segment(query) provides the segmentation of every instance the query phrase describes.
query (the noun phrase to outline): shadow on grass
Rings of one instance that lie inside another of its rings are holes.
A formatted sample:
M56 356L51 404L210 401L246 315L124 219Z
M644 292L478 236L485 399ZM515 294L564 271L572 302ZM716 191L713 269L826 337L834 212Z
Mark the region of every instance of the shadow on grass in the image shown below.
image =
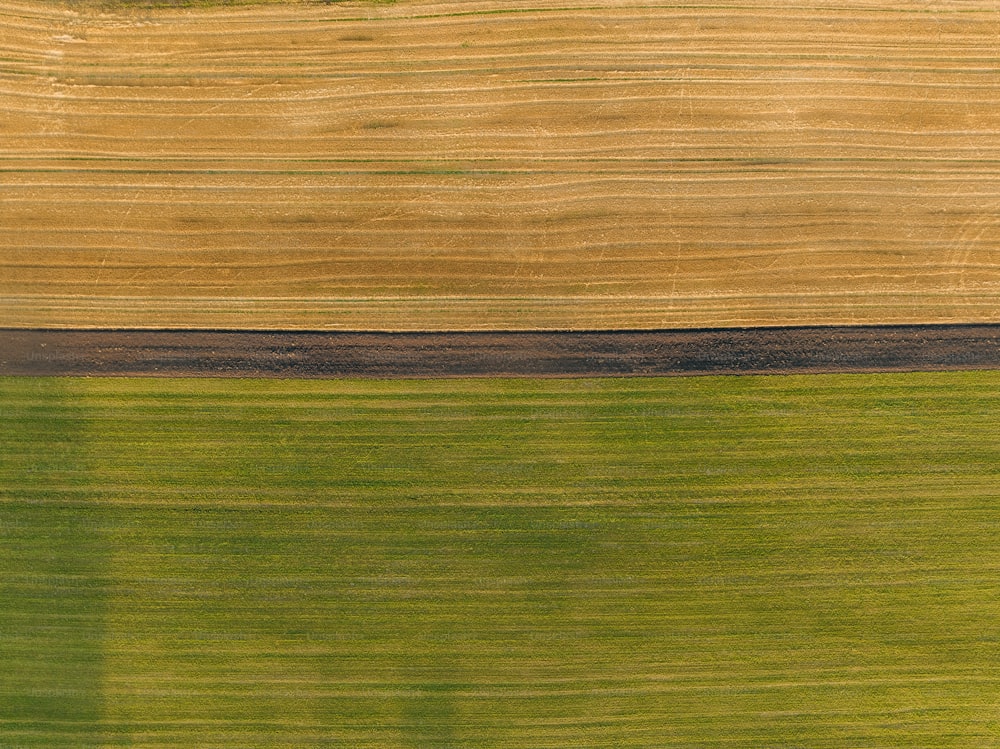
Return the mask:
M103 617L107 559L102 530L106 522L100 505L84 492L88 475L82 421L63 380L52 378L0 378L0 636L0 745L15 747L63 746L84 747L100 745Z

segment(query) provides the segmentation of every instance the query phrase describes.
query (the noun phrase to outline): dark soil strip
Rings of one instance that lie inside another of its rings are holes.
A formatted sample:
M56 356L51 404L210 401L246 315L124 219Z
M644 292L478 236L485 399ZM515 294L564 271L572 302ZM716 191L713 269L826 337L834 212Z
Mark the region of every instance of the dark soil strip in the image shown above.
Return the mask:
M299 377L593 376L886 371L1000 368L1000 325L811 327L589 332L482 332L416 333L139 330L40 330L0 329L0 375L98 375L265 377Z

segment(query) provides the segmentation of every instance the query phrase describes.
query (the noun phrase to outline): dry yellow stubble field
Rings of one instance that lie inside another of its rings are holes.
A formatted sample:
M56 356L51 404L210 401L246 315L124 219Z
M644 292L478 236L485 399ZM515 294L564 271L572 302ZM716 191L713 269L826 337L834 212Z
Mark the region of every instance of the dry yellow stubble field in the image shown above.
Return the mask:
M642 3L595 0L571 8L553 0L347 2L151 8L0 1L0 325L405 329L504 328L598 328L815 323L984 321L1000 316L1000 17L993 2Z

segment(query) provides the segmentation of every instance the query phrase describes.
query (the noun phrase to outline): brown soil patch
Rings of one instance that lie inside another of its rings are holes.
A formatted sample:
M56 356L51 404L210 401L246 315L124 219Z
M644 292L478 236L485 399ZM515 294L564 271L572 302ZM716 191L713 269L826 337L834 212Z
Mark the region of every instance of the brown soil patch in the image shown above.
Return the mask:
M322 333L318 332L63 330L0 330L0 375L85 375L295 377L608 376L750 373L836 372L1000 368L1000 326L903 326L595 332Z

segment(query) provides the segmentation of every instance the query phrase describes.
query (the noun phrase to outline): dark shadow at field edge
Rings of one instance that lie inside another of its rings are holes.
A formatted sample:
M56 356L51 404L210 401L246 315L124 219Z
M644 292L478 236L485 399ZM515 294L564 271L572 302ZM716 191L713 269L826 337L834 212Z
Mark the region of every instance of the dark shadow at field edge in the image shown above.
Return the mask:
M105 597L109 558L105 540L108 519L103 505L82 491L90 474L85 418L64 380L48 379L11 379L0 383L0 585L0 664L0 718L4 746L57 746L92 747L103 745L101 734Z

